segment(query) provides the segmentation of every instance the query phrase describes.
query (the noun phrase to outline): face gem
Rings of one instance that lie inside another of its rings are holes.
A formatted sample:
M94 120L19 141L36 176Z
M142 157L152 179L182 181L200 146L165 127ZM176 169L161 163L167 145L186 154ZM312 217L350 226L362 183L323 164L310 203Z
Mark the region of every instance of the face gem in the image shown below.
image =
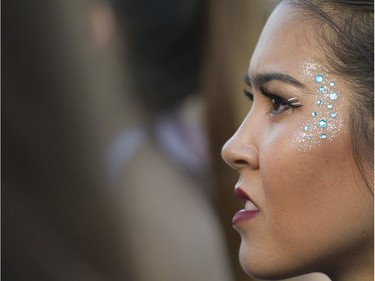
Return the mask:
M327 126L327 121L323 119L319 121L319 127L322 128L326 128Z
M317 83L321 83L323 80L323 75L322 74L318 74L317 76L316 74L315 80Z
M339 112L342 103L341 94L341 89L337 88L335 79L331 75L326 67L313 61L309 61L304 64L303 73L305 74L306 80L313 82L311 93L314 93L311 106L310 116L305 116L308 118L299 123L299 130L294 133L295 138L292 143L297 144L300 151L310 150L320 145L324 142L331 141L335 138L343 126L343 120Z
M332 100L336 100L337 98L337 93L332 91L331 93L330 91L329 98Z

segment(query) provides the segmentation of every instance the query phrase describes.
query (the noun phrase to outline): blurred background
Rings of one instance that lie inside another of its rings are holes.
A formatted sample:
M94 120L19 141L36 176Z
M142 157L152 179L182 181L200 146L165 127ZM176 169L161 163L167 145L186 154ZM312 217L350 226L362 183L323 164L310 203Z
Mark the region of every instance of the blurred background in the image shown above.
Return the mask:
M222 145L235 131L251 106L242 93L243 85L242 79L261 30L272 8L270 0L234 1L214 0L34 0L7 0L2 2L2 201L2 280L119 280L144 281L201 280L230 281L253 280L242 272L238 260L239 236L231 225L232 216L243 205L232 196L237 174L224 163L220 154ZM328 280L323 275L312 274L291 280Z

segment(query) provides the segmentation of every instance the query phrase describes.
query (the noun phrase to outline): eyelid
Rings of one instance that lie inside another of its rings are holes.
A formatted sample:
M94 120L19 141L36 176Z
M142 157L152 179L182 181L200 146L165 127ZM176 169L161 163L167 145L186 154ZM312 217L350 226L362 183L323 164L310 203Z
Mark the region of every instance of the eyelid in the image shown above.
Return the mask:
M301 107L302 105L300 101L299 101L297 97L286 98L280 95L275 94L271 93L268 89L261 85L259 89L263 96L264 96L271 99L275 98L280 100L294 108Z
M285 99L281 97L271 93L266 87L262 86L260 86L259 89L263 96L270 98L276 97L281 99Z

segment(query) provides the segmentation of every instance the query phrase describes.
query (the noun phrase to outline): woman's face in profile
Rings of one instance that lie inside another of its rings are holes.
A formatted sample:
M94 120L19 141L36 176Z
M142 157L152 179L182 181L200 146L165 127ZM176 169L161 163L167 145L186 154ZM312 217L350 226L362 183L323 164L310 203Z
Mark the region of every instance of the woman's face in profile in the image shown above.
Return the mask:
M251 60L248 73L251 90L252 107L239 129L223 148L223 158L233 167L239 171L240 176L235 188L237 197L244 201L244 209L235 215L232 223L241 235L240 260L245 271L260 278L284 278L313 271L324 271L327 264L332 268L343 266L355 256L359 264L372 255L373 225L373 199L359 172L350 150L349 113L350 108L348 80L330 72L321 45L325 43L314 33L313 20L304 21L294 15L290 7L279 5L268 20Z

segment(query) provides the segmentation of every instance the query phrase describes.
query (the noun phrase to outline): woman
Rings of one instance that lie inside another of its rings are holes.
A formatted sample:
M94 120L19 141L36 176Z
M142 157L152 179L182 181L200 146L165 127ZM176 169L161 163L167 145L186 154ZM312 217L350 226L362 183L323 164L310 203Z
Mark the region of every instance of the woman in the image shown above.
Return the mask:
M239 172L240 176L235 186L235 195L244 202L244 208L234 215L232 223L241 236L240 259L243 269L249 274L262 279L279 279L288 278L311 272L323 272L333 280L373 280L373 57L373 1L293 0L280 2L267 21L252 57L245 80L251 89L245 92L254 104L239 129L223 148L223 157L228 164Z

